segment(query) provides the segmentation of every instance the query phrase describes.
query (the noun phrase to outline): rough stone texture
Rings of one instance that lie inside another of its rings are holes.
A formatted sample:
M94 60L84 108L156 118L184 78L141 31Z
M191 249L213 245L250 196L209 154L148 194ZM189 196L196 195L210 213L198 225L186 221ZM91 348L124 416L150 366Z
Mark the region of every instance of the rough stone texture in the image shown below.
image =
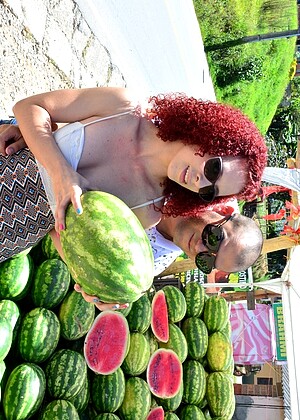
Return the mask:
M12 115L12 106L18 100L24 97L41 92L55 89L73 87L114 86L126 86L126 82L120 70L116 64L112 63L110 54L106 47L95 36L84 19L76 3L71 0L0 0L0 75L1 79L0 98L0 119Z

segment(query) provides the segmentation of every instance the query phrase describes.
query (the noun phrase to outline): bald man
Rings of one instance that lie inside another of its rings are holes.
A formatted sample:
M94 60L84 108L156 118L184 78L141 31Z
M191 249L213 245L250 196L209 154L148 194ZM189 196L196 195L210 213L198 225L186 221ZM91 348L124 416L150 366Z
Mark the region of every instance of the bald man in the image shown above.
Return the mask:
M230 215L226 215L211 211L207 211L197 218L170 217L162 220L157 226L147 230L146 231L152 247L155 263L155 275L157 276L162 272L183 252L194 261L196 256L200 254L200 267L203 259L202 267L208 271L214 268L230 273L233 272L243 271L255 263L261 252L263 243L263 238L261 230L254 220L237 213ZM209 240L214 242L213 248L219 248L210 250ZM214 231L220 236L214 237ZM208 267L206 269L205 262Z

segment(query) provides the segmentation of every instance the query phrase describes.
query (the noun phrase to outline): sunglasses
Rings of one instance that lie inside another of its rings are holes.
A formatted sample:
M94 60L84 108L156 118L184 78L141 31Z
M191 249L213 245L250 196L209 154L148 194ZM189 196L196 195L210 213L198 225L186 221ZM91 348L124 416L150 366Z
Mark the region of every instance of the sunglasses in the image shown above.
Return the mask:
M207 187L200 188L199 193L200 198L205 202L209 203L212 202L218 193L218 189L215 185L216 181L219 179L222 174L223 168L222 161L222 157L214 157L216 158L211 158L206 161L204 168L204 174L207 180L211 182L211 185L205 186Z
M232 214L227 216L220 222L216 224L207 224L203 230L202 235L202 241L204 245L208 248L208 251L201 252L196 255L195 259L195 263L198 269L200 269L204 274L208 274L212 271L215 266L216 257L222 241L224 238L224 231L222 227L227 221L233 218L234 214Z

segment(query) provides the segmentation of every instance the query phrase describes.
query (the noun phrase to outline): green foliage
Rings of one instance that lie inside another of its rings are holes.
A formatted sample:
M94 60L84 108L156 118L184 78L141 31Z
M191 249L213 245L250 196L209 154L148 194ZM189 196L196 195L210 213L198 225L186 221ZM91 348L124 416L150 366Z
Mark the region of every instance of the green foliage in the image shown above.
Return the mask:
M269 151L268 156L268 166L275 166L286 167L286 160L291 157L295 157L297 148L298 137L298 133L300 125L300 82L297 77L290 82L285 94L285 95L281 104L278 108L271 123L266 136L266 140Z
M219 101L231 104L239 108L254 121L262 133L266 133L278 106L282 98L286 87L289 82L289 73L295 50L295 37L244 44L207 53L208 62L215 89L216 95ZM295 1L287 0L257 0L253 2L247 2L243 0L193 0L205 47L248 36L289 30L297 27L297 9Z

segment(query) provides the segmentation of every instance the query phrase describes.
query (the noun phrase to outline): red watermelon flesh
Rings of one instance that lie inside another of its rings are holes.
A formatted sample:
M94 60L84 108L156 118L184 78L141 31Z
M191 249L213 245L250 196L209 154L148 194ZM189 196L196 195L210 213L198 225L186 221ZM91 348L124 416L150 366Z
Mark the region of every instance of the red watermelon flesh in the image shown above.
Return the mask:
M162 406L158 406L158 407L153 408L149 413L146 419L147 420L164 420L164 411Z
M152 302L152 307L151 326L153 333L158 340L165 343L169 341L169 330L168 311L166 299L163 290L159 290L154 296Z
M116 371L122 364L127 354L129 346L129 329L127 321L122 313L113 311L103 311L95 319L93 324L86 336L84 344L84 354L87 365L90 369L99 374L108 375Z
M167 349L159 349L154 352L149 361L147 369L147 381L151 392L156 396L160 398L173 398L179 391L182 380L182 365L177 355L173 350Z

